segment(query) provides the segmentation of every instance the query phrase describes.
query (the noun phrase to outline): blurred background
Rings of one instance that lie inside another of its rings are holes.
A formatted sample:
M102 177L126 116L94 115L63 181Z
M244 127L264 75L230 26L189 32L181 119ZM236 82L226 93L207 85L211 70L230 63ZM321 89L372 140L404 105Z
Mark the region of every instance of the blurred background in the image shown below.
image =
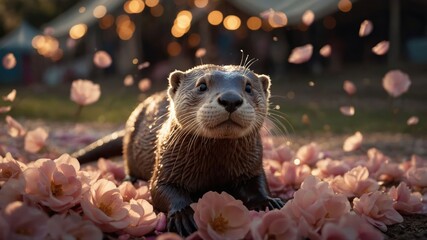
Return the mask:
M290 133L311 132L352 133L357 130L375 132L402 132L425 137L427 131L427 1L423 0L280 0L80 0L0 0L0 59L12 52L16 59L16 65L11 70L0 66L0 94L4 96L13 89L17 89L18 95L9 114L17 118L40 119L51 121L72 121L77 106L70 99L71 81L78 79L88 79L101 85L102 96L98 102L85 108L79 120L101 123L123 123L134 107L147 96L166 87L168 73L176 69L185 70L201 63L226 64L239 64L242 58L259 59L250 67L256 72L270 75L273 81L272 90L272 119L282 130ZM411 82L410 90L398 98L390 97L381 84L386 72L397 69L409 75ZM289 58L293 49L308 44L314 46L311 58L300 64L290 63ZM100 50L105 51L112 59L111 65L100 67L93 63L94 54ZM389 50L381 55L373 53L372 48L382 41L389 41ZM371 33L361 37L359 33L361 24L368 19L373 27ZM356 94L350 95L342 88L345 80L351 81L357 88ZM353 114L343 114L339 108L343 106L350 106L354 108ZM408 124L407 120L414 115L419 121L415 124ZM329 45L330 52L319 52L325 45ZM124 84L125 78L133 80L133 84Z

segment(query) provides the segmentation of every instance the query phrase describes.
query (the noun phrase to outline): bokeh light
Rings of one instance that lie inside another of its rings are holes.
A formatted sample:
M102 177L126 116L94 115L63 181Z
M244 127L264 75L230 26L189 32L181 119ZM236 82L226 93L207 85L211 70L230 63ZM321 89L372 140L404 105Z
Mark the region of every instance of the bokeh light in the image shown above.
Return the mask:
M86 8L82 6L82 7L79 8L79 13L84 13L86 10Z
M230 15L226 17L225 18L223 22L224 27L229 30L236 30L240 27L241 23L241 22L240 18L234 15Z
M181 52L182 49L181 45L177 42L170 42L167 47L167 51L170 56L178 56Z
M195 33L191 33L193 34L190 34L188 38L188 42L189 46L195 48L193 47L197 47L200 43L201 39L199 34Z
M104 5L100 5L96 7L95 8L93 11L93 15L94 17L99 19L100 18L101 18L105 16L107 12L107 8Z
M135 25L133 21L131 21L128 15L123 14L116 18L116 30L118 35L120 39L125 40L129 40L133 36L135 29Z
M194 5L199 8L203 8L207 6L209 1L207 0L194 0Z
M212 11L208 14L208 22L212 25L217 25L221 24L221 23L223 20L223 15L220 11L216 10Z
M151 8L150 11L151 15L155 17L159 17L163 15L164 11L164 7L160 4L156 5L156 6Z
M336 22L335 18L331 16L328 16L324 18L323 23L324 27L327 29L334 29L336 26Z
M109 14L107 15L106 15L99 20L99 25L101 29L106 29L111 27L114 23L114 16L113 16Z
M145 0L145 5L152 8L153 7L157 6L159 4L159 0Z
M86 34L87 30L87 25L85 24L76 24L70 29L69 34L72 39L79 39L83 37Z
M124 3L124 9L126 13L133 14L140 13L144 10L145 6L144 2L141 0L129 0Z
M253 16L249 18L248 17L247 23L247 27L251 30L256 30L260 29L262 25L262 21L259 17Z
M352 7L352 4L350 0L340 0L338 4L338 9L341 11L346 13L347 12L351 11Z

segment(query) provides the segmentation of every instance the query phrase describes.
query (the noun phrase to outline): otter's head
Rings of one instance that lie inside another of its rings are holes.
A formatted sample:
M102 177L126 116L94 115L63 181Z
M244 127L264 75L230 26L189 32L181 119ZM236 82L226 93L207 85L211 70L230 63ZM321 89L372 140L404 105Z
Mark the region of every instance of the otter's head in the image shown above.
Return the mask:
M241 66L229 66L201 65L185 72L179 71L172 72L169 77L169 86L168 93L171 104L171 112L174 116L176 123L187 132L209 138L239 138L258 131L261 127L267 114L270 82L270 77L263 75L259 75Z

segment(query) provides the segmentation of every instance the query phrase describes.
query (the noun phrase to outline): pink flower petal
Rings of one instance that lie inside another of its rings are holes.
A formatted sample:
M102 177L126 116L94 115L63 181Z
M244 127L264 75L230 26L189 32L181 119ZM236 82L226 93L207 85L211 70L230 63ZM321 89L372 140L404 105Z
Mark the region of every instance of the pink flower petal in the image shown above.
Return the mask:
M419 123L419 118L416 116L411 116L407 121L407 125L409 126L416 125Z
M359 148L360 148L363 139L363 135L359 132L356 132L355 134L349 137L344 141L343 150L347 152L353 151Z
M343 84L343 88L345 92L349 95L354 95L356 93L357 89L354 83L348 80L345 80Z
M353 116L355 113L355 108L352 106L343 106L341 107L340 108L340 112L344 115L349 116Z
M394 97L398 97L404 93L407 92L411 84L411 80L407 74L399 70L391 70L384 76L383 81L383 86L390 96Z
M138 65L138 70L141 70L149 67L150 66L150 62L146 61Z
M71 88L71 92L70 96L71 100L78 104L82 106L90 105L98 100L101 94L101 92L99 84L94 84L92 81L88 80L82 80L81 79L73 81Z
M206 51L207 52L205 48L201 48L197 49L197 50L195 54L195 57L198 58L202 58L206 55Z
M286 14L282 12L273 10L272 8L261 13L260 16L265 19L267 19L267 20L271 27L276 28L278 28L286 26L288 21Z
M372 22L368 20L364 20L361 24L359 31L359 35L360 37L364 37L368 35L372 32L373 28L373 26Z
M3 100L6 101L14 102L13 101L15 100L17 91L14 89L8 94L9 95L3 96Z
M124 86L129 86L133 85L134 81L134 80L133 76L129 74L130 75L126 75L123 81Z
M13 137L20 137L25 135L26 133L26 131L22 125L10 116L8 114L5 119L7 124L8 134Z
M372 52L376 54L377 55L383 55L387 53L389 48L389 42L387 41L382 41L380 42L372 48Z
M9 70L15 67L17 62L16 63L16 59L14 55L15 54L9 53L5 55L2 60L3 65L5 69Z
M99 51L98 51L94 54L93 61L96 66L100 68L105 68L109 67L112 63L112 59L110 55L105 51L101 51L103 50Z
M320 55L324 57L325 57L325 58L330 56L332 52L332 49L330 45L328 44L324 45L319 51Z
M139 88L141 92L145 92L149 90L151 87L151 80L147 78L145 78L141 80L140 81L138 84L138 88Z
M288 62L295 64L300 64L309 61L312 55L313 50L313 46L310 44L306 44L306 45L299 47L294 48L291 53L288 59Z
M3 106L5 107L0 107L0 113L6 113L10 111L11 110L11 106Z
M315 19L315 15L313 11L311 10L306 10L303 15L302 17L302 21L306 26L310 26L313 22Z
M35 153L39 151L44 147L48 134L45 130L39 127L34 130L28 132L25 138L24 147L25 150L32 153Z

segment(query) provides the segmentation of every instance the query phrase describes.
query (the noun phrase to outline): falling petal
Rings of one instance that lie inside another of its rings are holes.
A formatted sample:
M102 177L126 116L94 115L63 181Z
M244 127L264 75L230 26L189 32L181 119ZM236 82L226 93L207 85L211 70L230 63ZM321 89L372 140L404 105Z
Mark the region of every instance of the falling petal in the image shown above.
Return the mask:
M352 106L343 106L339 108L341 109L340 110L343 115L349 116L353 116L355 113L355 108Z
M150 66L150 62L146 61L138 65L138 70L141 70L149 67Z
M395 97L397 97L406 92L409 88L411 84L411 80L407 74L399 70L391 70L384 76L383 81L383 86L390 96Z
M15 56L11 53L9 53L4 56L2 61L4 68L9 70L15 67L16 65L16 60Z
M368 35L372 32L373 28L373 26L372 22L368 20L364 20L361 24L359 31L359 35L360 37L364 37Z
M302 17L302 21L306 26L310 26L313 22L315 18L315 15L313 11L309 10L308 10L306 11L305 11Z
M290 63L299 64L306 62L311 58L313 50L313 46L310 44L306 44L306 45L299 47L294 48L291 53L288 59L288 60Z
M372 48L372 52L376 54L377 55L383 55L387 53L389 48L389 42L387 41L382 41L380 42Z
M24 143L24 149L28 152L32 153L36 153L42 149L45 145L46 140L48 136L48 133L42 128L39 127L34 130L28 132L25 138Z
M129 74L130 75L126 75L126 77L125 77L123 82L125 86L129 86L133 85L134 81L134 80L133 76Z
M91 81L89 80L85 80L80 79L72 81L72 84L71 88L70 99L81 106L84 106L92 104L99 100L100 96L101 96L101 92L99 84L95 84Z
M105 51L104 51L100 50L102 51L97 51L94 55L93 61L96 66L100 68L106 68L110 66L112 62L111 56Z
M274 36L273 39L273 41L277 42L278 41L278 37Z
M410 125L415 125L419 123L419 118L416 116L411 116L407 121L407 125L412 126Z
M3 113L9 112L11 110L11 106L2 106L4 107L0 107L0 114Z
M325 45L321 48L319 52L321 56L325 57L329 57L331 54L332 50L330 45L328 44Z
M356 132L355 134L347 138L344 142L343 146L343 150L347 152L353 151L359 148L360 148L361 144L363 140L363 136L360 132Z
M8 115L5 119L7 124L7 128L8 132L11 137L17 137L24 136L26 133L26 131L23 126L12 117Z
M139 88L141 92L144 92L150 89L151 85L151 83L150 79L146 78L143 79L139 82L138 87Z
M8 94L9 95L3 96L3 100L6 101L14 102L13 101L15 100L17 91L14 89Z
M269 10L262 12L260 15L262 18L267 19L268 23L274 28L285 27L288 21L286 14L282 12L273 10L274 9L269 9Z
M345 80L343 86L344 91L349 95L354 95L356 93L357 89L354 83L348 80Z
M196 51L195 56L197 58L203 58L206 54L206 49L204 48L200 48Z

